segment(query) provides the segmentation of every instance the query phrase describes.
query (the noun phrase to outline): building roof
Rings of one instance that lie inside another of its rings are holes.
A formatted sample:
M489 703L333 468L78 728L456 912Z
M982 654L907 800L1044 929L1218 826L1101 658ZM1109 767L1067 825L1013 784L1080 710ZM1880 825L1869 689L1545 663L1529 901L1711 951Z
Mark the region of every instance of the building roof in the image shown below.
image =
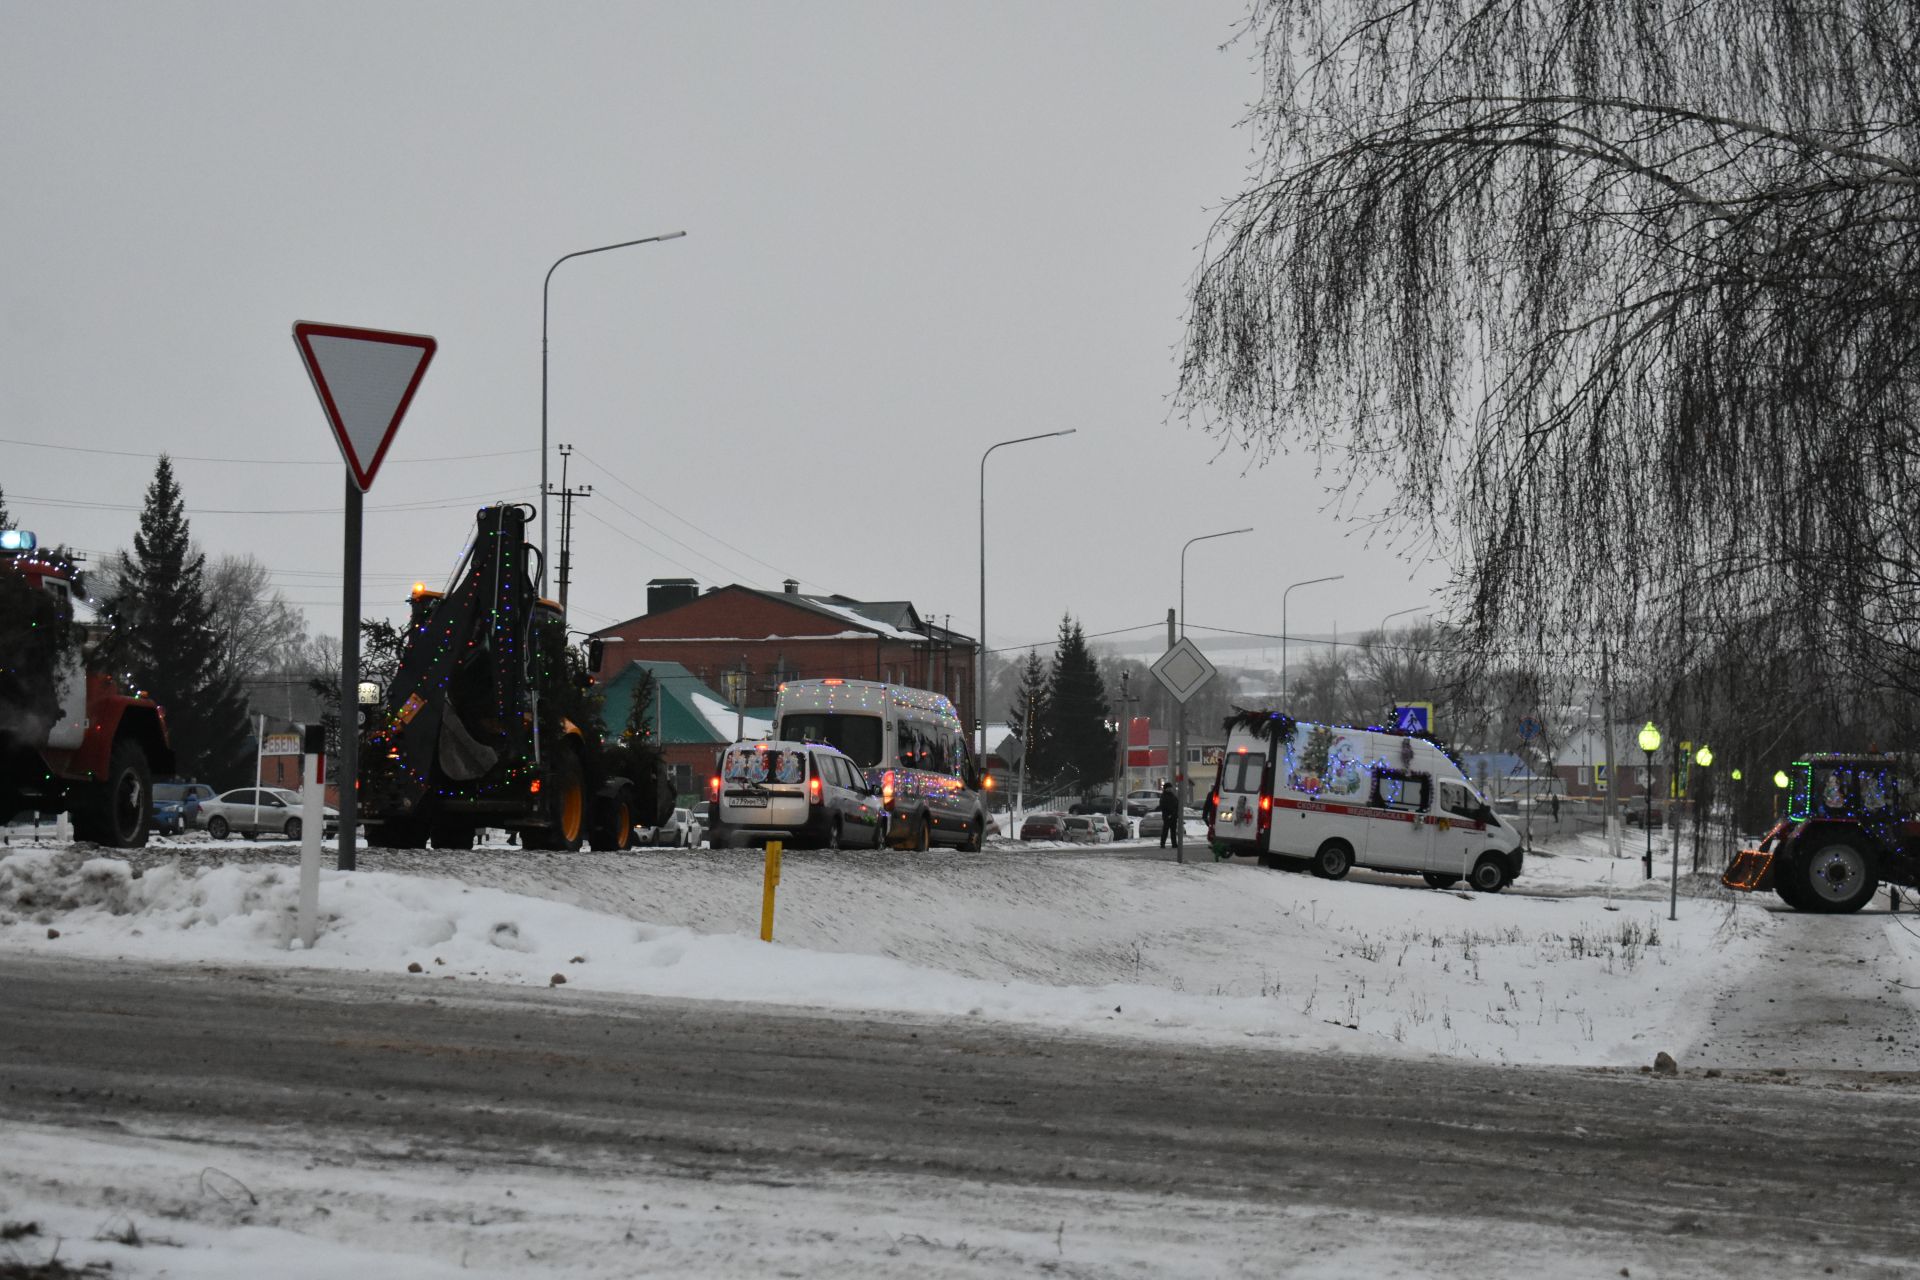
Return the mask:
M624 731L641 672L652 675L656 683L655 728L662 745L732 743L742 719L724 697L701 681L679 662L636 660L628 662L617 675L600 683L604 699L602 718L610 734ZM750 739L766 737L772 730L772 708L747 708L744 717L743 737Z
M885 638L921 643L931 642L959 646L971 646L974 642L971 636L925 621L909 601L864 602L837 594L815 594L766 590L732 583L661 610L662 614L689 607L709 598L716 591L730 590L746 592L775 603L808 611L845 627L879 635ZM594 633L605 634L655 615L640 615Z

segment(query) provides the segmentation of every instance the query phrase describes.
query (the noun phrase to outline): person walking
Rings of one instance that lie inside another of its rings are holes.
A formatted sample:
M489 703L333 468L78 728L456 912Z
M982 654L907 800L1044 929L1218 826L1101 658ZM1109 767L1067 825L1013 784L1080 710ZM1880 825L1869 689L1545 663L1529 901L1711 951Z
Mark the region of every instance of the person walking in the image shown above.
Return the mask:
M1180 845L1176 825L1181 819L1181 807L1178 794L1171 780L1163 785L1159 800L1159 812L1163 818L1160 836L1160 847L1164 849L1167 845L1169 836L1173 836L1176 847Z

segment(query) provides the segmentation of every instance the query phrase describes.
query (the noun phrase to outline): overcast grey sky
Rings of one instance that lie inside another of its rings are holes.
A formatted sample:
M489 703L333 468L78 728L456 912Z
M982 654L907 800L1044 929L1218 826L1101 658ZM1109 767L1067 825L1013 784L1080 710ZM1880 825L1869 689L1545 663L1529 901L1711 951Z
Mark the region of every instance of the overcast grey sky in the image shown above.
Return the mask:
M1294 633L1368 629L1391 611L1432 603L1444 569L1406 563L1337 520L1307 462L1287 459L1254 471L1168 418L1187 286L1214 209L1244 181L1251 137L1236 125L1258 88L1245 45L1227 46L1242 0L1151 3L67 4L0 1L0 222L10 260L0 284L0 481L20 523L95 552L126 546L153 461L70 449L174 453L197 537L209 553L252 552L322 631L338 632L341 465L288 331L300 319L434 334L440 350L367 502L366 612L396 614L411 580L444 581L484 499L534 496L538 472L541 278L568 251L684 228L687 238L567 262L551 293L550 438L577 446L571 479L595 488L579 509L572 597L577 625L596 626L643 611L646 579L670 575L911 601L970 635L978 629L979 455L994 440L1073 426L1077 436L997 451L987 471L989 640L993 648L1048 638L1067 608L1093 633L1157 621L1176 601L1182 540L1251 523L1259 534L1194 546L1186 568L1192 622L1277 632L1284 584L1328 573L1346 581L1293 593Z

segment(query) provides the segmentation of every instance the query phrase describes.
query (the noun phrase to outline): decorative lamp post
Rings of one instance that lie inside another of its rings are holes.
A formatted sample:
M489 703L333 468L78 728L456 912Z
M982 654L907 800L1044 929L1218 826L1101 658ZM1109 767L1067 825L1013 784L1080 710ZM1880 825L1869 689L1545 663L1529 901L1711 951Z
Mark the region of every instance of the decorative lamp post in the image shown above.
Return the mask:
M1780 792L1784 792L1791 784L1791 777L1783 770L1777 770L1773 777L1774 784L1777 789L1774 800L1773 817L1775 822L1779 822L1780 812Z
M1075 434L1078 429L1067 429L1006 440L991 445L982 454L980 465L980 624L976 656L976 687L974 693L974 708L977 726L978 757L981 769L985 769L987 753L985 718L986 690L986 567L985 544L986 527L985 510L985 469L988 456L998 448L1026 442Z
M1646 775L1645 779L1646 797L1646 850L1643 861L1646 880L1651 880L1652 855L1651 844L1652 831L1651 818L1651 803L1653 791L1653 755L1661 747L1662 737L1654 723L1649 721L1638 734L1638 745L1646 755Z
M1670 884L1670 921L1677 920L1677 883L1678 843L1677 839L1672 842L1672 860ZM1694 754L1693 762L1702 769L1710 768L1714 757L1710 747L1703 743ZM1695 867L1698 869L1700 831L1699 815L1695 814ZM1698 803L1696 797L1690 795L1690 806Z
M1185 808L1191 798L1192 784L1187 755L1185 703L1181 702L1178 707L1175 767L1176 787L1180 806L1173 835L1177 861L1184 863ZM1188 539L1181 548L1180 559L1179 611L1178 618L1180 636L1184 639L1186 617L1184 603L1184 567L1187 550L1194 542L1254 532L1252 526L1202 535Z

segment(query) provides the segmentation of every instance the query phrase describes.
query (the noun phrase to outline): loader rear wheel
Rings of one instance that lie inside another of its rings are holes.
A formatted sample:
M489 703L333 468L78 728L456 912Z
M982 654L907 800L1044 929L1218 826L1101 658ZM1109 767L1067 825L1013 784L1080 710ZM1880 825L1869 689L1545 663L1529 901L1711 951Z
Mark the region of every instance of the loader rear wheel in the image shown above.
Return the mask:
M433 824L430 837L432 845L436 850L451 851L467 851L473 848L476 836L476 824L449 819L443 819Z
M591 846L596 852L623 852L632 844L633 822L633 793L631 788L623 787L614 796L603 798L598 807L601 811L591 837Z
M521 833L524 848L573 852L580 848L586 823L586 802L581 761L576 751L566 747L555 758L553 768L546 779L547 795L545 806L549 825L543 828L525 828Z
M1842 838L1830 841L1796 860L1793 869L1801 883L1796 887L1805 899L1804 909L1825 913L1845 913L1858 911L1872 898L1880 882L1873 853L1854 841Z
M147 843L152 803L152 787L149 767L145 752L136 741L122 739L114 743L104 780L87 788L73 811L75 832L78 837L111 848L139 848Z

